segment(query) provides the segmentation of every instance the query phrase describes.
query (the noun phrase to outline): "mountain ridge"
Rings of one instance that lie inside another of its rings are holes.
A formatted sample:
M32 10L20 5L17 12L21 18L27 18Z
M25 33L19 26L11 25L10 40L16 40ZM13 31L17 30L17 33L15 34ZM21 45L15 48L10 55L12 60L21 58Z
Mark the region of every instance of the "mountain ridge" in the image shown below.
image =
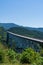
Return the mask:
M14 27L19 27L19 26L27 29L28 30L35 30L41 32L43 32L43 28L39 27L41 28L39 28L27 27L22 26L12 23L0 23L0 27L5 27L3 28L8 29Z
M0 27L5 27L3 28L8 29L14 27L18 27L19 25L12 23L0 23Z
M28 30L35 30L41 32L43 32L43 28L39 27L41 28L37 28L29 27L24 27Z

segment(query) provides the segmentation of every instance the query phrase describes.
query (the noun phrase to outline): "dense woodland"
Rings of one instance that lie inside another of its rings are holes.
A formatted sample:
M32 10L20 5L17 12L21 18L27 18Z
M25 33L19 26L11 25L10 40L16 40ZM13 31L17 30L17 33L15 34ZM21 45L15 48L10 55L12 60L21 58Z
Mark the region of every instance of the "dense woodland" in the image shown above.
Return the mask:
M9 31L22 35L35 38L42 39L43 39L43 32L41 32L34 30L27 30L26 28L22 27L12 27L14 28L10 28Z
M28 65L26 64L31 65L43 65L43 48L41 46L40 52L35 52L32 48L28 48L23 51L22 53L18 53L13 50L12 48L8 47L8 45L6 43L6 36L7 32L6 34L7 29L6 31L3 27L0 27L0 64L3 65L10 65L8 64L13 65L26 65L24 64ZM19 34L27 36L36 38L43 39L43 33L41 32L40 32L33 30L28 30L22 27L12 27L14 28L10 28L9 31Z

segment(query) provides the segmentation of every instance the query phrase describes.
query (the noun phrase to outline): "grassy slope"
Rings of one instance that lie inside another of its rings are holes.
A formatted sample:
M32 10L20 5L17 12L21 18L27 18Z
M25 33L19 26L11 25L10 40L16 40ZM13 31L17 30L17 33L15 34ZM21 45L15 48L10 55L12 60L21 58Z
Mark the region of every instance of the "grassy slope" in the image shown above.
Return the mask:
M0 49L1 49L6 52L6 51L9 49L5 46L0 42Z
M14 63L16 64L6 63L7 64L4 63L2 64L0 64L1 65L29 65L31 64L26 64Z
M7 58L6 61L9 63L1 63L0 65L30 65L28 64L22 64L18 62L13 64L13 63L8 62ZM4 51L5 55L8 49L7 47L0 42L0 49L1 49Z

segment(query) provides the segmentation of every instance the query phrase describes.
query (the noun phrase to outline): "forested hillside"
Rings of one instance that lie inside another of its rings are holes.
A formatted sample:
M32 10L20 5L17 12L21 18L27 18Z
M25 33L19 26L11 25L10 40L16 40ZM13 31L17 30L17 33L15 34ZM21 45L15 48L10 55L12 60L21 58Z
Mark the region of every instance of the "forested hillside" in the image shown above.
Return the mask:
M26 36L35 38L42 39L43 39L43 33L35 30L28 30L23 27L13 27L8 30L14 33L15 33Z
M42 28L38 28L28 27L24 27L28 30L35 30L41 32L43 32L43 28L41 27Z
M1 39L6 40L6 30L2 27L0 27L0 39L3 40Z
M8 29L12 27L17 27L19 26L13 23L0 23L0 27L2 27L6 29Z

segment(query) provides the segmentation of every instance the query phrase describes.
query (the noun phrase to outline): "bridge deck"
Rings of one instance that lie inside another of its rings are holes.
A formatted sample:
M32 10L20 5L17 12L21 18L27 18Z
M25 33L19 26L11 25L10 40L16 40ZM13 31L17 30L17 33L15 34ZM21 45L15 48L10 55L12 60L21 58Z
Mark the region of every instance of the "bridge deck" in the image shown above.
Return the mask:
M23 38L33 41L41 43L43 43L43 40L38 39L25 36L13 33L9 31L7 31L7 33L17 36Z

